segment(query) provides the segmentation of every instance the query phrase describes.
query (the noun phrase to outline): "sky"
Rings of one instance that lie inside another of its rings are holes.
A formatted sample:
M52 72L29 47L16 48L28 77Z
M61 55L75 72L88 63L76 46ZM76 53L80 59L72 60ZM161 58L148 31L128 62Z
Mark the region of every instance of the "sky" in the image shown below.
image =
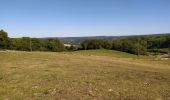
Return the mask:
M24 36L33 37L61 37L94 36L115 36L130 35L151 34L166 33L170 33L170 0L0 0L0 29L7 31L10 37L26 37Z

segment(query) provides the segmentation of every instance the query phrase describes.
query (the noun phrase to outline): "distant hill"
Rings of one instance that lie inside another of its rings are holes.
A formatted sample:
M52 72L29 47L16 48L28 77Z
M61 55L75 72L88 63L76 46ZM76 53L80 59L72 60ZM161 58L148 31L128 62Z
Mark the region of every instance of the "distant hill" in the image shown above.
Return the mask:
M140 37L153 36L157 36L170 35L170 33L165 33L161 34L156 34L142 35L136 35L122 36L92 36L78 37L47 37L53 39L57 38L63 42L63 43L70 44L79 44L83 41L89 39L98 39L107 40L122 39L132 37Z
M109 40L113 40L119 38L124 38L124 36L93 36L89 37L61 37L59 38L62 42L70 44L79 44L83 41L89 39L96 39Z

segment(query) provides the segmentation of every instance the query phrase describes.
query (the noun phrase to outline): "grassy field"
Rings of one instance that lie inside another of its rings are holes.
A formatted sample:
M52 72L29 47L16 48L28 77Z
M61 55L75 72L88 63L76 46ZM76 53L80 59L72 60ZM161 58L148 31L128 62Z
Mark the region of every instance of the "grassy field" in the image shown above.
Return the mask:
M88 51L64 52L54 53L56 52L20 52L14 51L6 52L1 51L0 54L0 100L64 100L170 100L170 60L162 60L157 57L149 56L137 56L130 54L120 52L116 51L106 50L90 50Z

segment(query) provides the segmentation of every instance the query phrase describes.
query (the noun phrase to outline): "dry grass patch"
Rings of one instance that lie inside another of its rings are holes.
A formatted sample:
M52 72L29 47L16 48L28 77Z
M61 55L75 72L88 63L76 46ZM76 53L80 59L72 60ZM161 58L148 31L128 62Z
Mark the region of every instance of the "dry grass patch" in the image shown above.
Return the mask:
M66 100L90 100L118 100L123 99L134 100L138 99L140 100L144 100L148 99L153 100L158 99L162 100L166 100L170 95L170 68L168 61L155 61L153 57L143 57L139 58L133 55L129 55L125 53L107 51L107 50L95 50L91 51L67 52L56 53L48 52L0 52L0 91L0 99L19 100L33 100L44 100L48 99L53 100L59 99Z

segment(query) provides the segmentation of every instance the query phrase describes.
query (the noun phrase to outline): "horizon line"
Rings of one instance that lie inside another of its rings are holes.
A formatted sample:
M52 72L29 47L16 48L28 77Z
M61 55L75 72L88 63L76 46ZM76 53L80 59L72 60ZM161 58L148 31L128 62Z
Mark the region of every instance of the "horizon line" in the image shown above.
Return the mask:
M16 37L11 36L13 37L9 37L11 38L20 38L24 37L37 38L75 38L73 37L77 38L76 37L82 38L80 37L120 37L133 36L141 36L154 35L163 35L170 34L170 32L166 32L168 33L158 33L144 34L133 34L119 35L93 35L89 36L91 35L83 36L59 36L45 37L32 37L28 36Z

